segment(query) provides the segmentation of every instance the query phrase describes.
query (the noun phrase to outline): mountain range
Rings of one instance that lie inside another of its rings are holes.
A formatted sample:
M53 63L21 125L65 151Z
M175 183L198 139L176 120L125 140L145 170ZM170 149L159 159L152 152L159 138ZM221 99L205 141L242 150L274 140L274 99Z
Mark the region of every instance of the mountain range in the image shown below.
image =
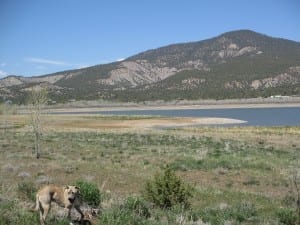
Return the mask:
M0 79L0 101L10 100L17 103L26 103L26 97L32 88L46 88L52 102L64 102L78 100L93 100L98 99L124 101L168 100L181 99L219 99L238 98L267 97L273 95L300 95L300 43L280 38L276 38L248 30L239 30L225 33L210 39L194 42L174 44L146 51L128 58L122 61L79 69L59 72L35 77L10 76Z

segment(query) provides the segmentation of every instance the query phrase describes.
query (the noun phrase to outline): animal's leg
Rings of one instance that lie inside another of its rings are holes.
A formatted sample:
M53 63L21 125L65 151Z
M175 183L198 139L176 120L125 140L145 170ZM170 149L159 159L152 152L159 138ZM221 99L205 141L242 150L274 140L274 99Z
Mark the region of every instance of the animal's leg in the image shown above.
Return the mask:
M39 210L40 216L40 223L41 225L45 225L45 222L43 218L43 210L41 209Z
M41 225L45 225L45 221L43 220L43 216L44 210L42 206L42 205L38 199L37 200L37 205L40 216L40 223Z
M46 218L50 209L51 205L49 204L44 204L40 203L40 208L42 208L42 210L40 210L41 214L40 212L41 218L40 218L41 220L41 224L44 225L45 225Z
M34 210L33 208L32 211L37 211L35 212L39 211L40 207L39 206L40 202L39 204L39 196L37 193L36 198L36 202Z

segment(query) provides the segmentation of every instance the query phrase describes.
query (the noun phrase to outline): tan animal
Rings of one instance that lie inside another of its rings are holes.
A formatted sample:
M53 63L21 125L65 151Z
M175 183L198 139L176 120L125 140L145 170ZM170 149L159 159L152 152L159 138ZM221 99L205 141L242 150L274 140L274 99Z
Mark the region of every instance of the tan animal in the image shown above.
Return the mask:
M42 188L37 192L36 197L36 205L34 211L39 211L40 213L40 221L41 225L45 225L45 221L48 213L51 207L51 202L55 202L60 206L65 208L68 209L68 216L70 219L70 215L72 207L73 207L79 212L81 216L81 220L83 220L84 216L80 208L78 197L79 197L79 187L75 186L70 186L60 187L52 185L47 185Z

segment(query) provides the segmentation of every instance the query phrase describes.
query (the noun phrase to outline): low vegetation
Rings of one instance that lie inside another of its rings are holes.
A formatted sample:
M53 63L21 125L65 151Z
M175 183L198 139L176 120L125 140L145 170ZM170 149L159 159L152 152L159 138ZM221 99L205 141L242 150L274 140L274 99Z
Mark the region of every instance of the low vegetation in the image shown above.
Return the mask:
M72 129L66 129L67 117L58 118L46 117L46 124L61 123L54 129L46 129L41 138L41 157L36 159L34 153L34 136L30 131L27 122L16 116L8 122L21 125L0 130L0 176L1 180L0 193L0 225L25 225L38 223L38 215L27 210L34 205L34 196L38 188L47 183L78 185L81 189L84 202L92 207L100 209L101 213L95 218L95 224L129 224L161 225L176 224L180 225L205 224L215 225L228 224L275 224L279 225L299 223L296 202L297 198L294 183L290 176L299 170L300 127L278 127L266 128L244 127L200 127L168 129L162 130L108 126L104 129L91 126L84 126L86 118L81 116L71 117L74 122ZM66 217L58 217L54 207L47 219L48 224L70 224ZM130 117L122 119L122 123L133 122ZM92 117L96 121L105 118ZM109 121L114 121L114 117L110 117ZM115 122L120 120L117 116Z
M163 209L170 208L174 207L174 206L178 205L186 209L190 207L190 199L192 196L192 187L187 185L178 177L176 175L168 166L162 174L156 174L153 180L147 182L144 193L145 198L159 207Z
M92 207L99 207L99 206L101 202L101 193L97 186L94 184L89 182L83 181L77 181L76 184L80 189L80 193L83 201Z

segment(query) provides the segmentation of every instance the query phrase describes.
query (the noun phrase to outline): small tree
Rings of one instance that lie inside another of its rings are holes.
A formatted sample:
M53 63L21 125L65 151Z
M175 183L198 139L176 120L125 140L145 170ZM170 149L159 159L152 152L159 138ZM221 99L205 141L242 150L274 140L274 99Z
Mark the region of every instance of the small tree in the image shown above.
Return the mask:
M30 110L31 122L32 130L34 134L35 139L34 144L34 149L37 160L38 159L40 158L40 139L42 132L42 119L41 121L42 107L46 104L47 100L47 91L44 89L32 88L29 98Z
M148 181L145 188L144 195L146 199L152 202L156 205L162 208L170 208L176 205L180 205L187 209L191 205L189 200L192 196L193 188L189 185L185 184L182 179L175 174L168 166L163 173L156 175L152 181Z
M94 184L89 182L83 181L77 181L76 184L80 189L81 197L82 195L82 200L92 207L97 207L100 205L102 198L101 193L97 186L97 185Z

